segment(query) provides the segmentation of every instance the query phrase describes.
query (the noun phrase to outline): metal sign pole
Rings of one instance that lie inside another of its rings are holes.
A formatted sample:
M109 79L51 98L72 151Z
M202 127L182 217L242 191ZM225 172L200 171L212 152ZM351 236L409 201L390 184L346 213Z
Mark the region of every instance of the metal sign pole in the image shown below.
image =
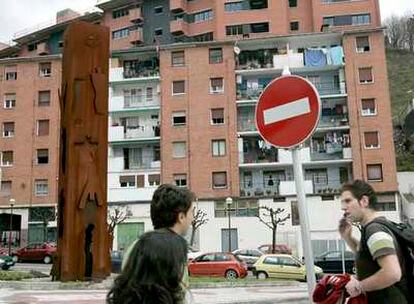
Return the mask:
M302 244L304 252L305 261L306 269L306 275L308 287L308 292L311 300L312 298L312 294L315 287L316 283L313 254L311 244L310 232L310 228L308 216L308 212L306 203L305 188L302 165L300 157L300 147L296 147L292 149L294 176L297 194L300 223L302 239Z

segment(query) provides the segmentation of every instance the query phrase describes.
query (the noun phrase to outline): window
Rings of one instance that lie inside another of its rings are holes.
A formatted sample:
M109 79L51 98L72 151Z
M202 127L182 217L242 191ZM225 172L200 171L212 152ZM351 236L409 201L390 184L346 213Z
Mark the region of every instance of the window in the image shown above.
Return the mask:
M112 39L118 39L126 37L129 35L129 28L126 28L118 30L112 32Z
M211 109L211 124L215 125L218 124L224 124L224 109L222 108L219 108L215 109Z
M47 196L48 194L48 180L46 179L36 179L35 182L35 195L38 196Z
M12 183L12 181L1 181L0 190L1 195L0 196L7 196L11 195Z
M185 64L185 62L184 51L176 51L171 53L171 58L172 66L184 66Z
M13 151L5 151L1 152L1 165L4 166L12 166L13 164L14 158Z
M49 120L38 120L37 123L37 135L40 136L45 136L49 135Z
M173 95L181 94L185 94L185 81L183 80L179 80L181 81L173 81L172 92Z
M144 188L145 186L145 175L139 174L141 175L137 175L136 177L137 181L137 188Z
M158 6L154 8L154 13L155 15L159 15L163 13L163 8L162 6Z
M28 44L28 51L31 52L35 50L37 50L37 43L30 43L32 44Z
M359 25L370 24L371 22L370 14L362 14L360 15L344 15L338 16L324 17L323 20L323 24L326 25L338 26L355 25Z
M225 11L230 12L236 11L240 11L243 10L243 2L233 2L229 3L225 3Z
M160 185L160 174L149 174L148 177L149 186L156 186Z
M178 111L180 112L173 112L172 115L172 122L173 126L178 126L187 124L186 123L186 112L182 111Z
M38 105L39 107L50 106L50 101L51 95L50 91L39 91L38 96Z
M211 10L207 10L205 11L193 14L194 21L195 23L200 22L201 22L213 19L213 11Z
M15 107L16 105L16 94L14 93L7 93L9 94L5 94L4 104L4 108L6 109L10 109Z
M373 83L372 67L367 67L365 68L359 68L359 79L361 84L364 84Z
M48 164L49 160L48 155L48 149L37 149L37 164Z
M153 161L160 161L161 157L160 154L161 156L160 151L160 146L154 146L153 149Z
M327 185L328 183L328 179L327 170L325 169L308 169L306 170L305 171L305 180L311 180L314 184L319 185Z
M9 138L14 136L15 128L15 123L13 122L7 122L3 123L3 137Z
M300 224L299 212L298 201L292 200L291 203L291 216L292 226L299 226Z
M5 77L6 81L17 80L17 66L6 66L5 71Z
M226 188L227 186L227 172L213 172L212 176L213 188Z
M173 157L176 158L182 158L186 157L186 142L173 142Z
M191 38L192 41L200 42L207 41L213 41L214 35L213 37L213 32L208 32L206 33L205 33L193 36Z
M251 10L260 9L264 9L268 8L268 1L266 0L250 0L249 3L250 8Z
M152 102L154 98L153 89L152 87L147 87L146 90L146 101L148 102Z
M174 174L173 177L174 181L176 186L181 187L186 187L187 185L187 175L185 174Z
M382 165L380 164L370 164L368 165L367 166L367 173L368 181L382 181L383 179L382 169Z
M224 78L220 77L218 78L210 78L210 93L222 93L224 92L223 79Z
M229 212L231 216L244 217L254 217L258 215L258 201L255 199L250 199L248 200L233 200L232 204L228 207L224 200L218 201L215 202L215 217L227 217Z
M50 77L51 75L52 70L51 63L49 62L45 63L40 63L39 66L39 75L42 77Z
M260 33L269 32L269 23L265 22L266 23L259 23L251 24L251 32L254 33Z
M136 185L136 179L135 175L124 175L119 177L120 186L123 187L135 187Z
M154 35L157 36L162 36L163 34L163 29L161 28L157 28L156 30L155 28Z
M112 11L112 15L113 19L121 18L121 17L129 15L129 8L120 8L122 9L114 10Z
M243 33L243 25L233 25L229 26L226 26L226 34L227 36L234 35L242 35Z
M211 64L222 63L223 61L223 53L222 48L212 48L214 49L209 49L209 63Z
M364 132L365 149L366 148L368 149L379 148L379 132L375 131L376 132Z
M370 50L369 37L367 36L364 36L360 37L356 37L356 49L358 53L369 52Z
M138 169L142 168L143 164L142 153L142 149L140 148L125 148L123 149L124 159L124 168L125 170L134 169Z
M289 7L297 7L297 0L289 0Z
M396 211L396 207L395 196L393 195L389 195L383 194L385 195L377 195L377 201L376 210L381 211Z
M298 31L299 29L299 22L295 21L294 22L290 22L290 30L293 31Z
M374 98L371 98L367 99L363 99L361 100L362 108L362 116L372 116L377 114L376 103L376 102Z
M215 156L224 156L226 153L226 142L223 138L222 140L212 140L212 155Z

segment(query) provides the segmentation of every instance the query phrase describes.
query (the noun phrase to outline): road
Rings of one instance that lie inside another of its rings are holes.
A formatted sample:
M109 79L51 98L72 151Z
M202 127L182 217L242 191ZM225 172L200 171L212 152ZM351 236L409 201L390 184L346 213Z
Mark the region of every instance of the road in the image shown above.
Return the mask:
M33 270L42 272L46 274L49 274L52 266L51 264L37 263L17 263L10 269L18 271L16 270L28 271Z
M286 303L304 304L309 302L306 300L307 292L305 283L298 287L253 287L219 288L197 289L192 291L194 303L213 304L241 303L245 304L264 303L268 304L273 303L288 304ZM0 289L0 304L67 304L71 303L82 304L104 304L107 291L103 290L75 290L67 291L63 290L51 291L21 291Z

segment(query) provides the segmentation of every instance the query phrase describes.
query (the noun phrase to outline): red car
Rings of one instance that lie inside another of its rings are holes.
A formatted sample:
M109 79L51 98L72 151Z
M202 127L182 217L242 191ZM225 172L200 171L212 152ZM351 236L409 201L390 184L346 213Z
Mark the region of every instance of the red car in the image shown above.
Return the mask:
M231 253L218 253L207 253L199 256L192 260L188 265L189 275L192 276L219 276L231 279L240 277L241 279L247 275L247 264L235 255Z
M275 247L275 254L292 254L292 250L288 245L284 244L275 244L274 249ZM266 244L258 247L258 249L264 253L270 254L273 253L272 250L272 244Z
M53 260L52 258L55 253L57 249L55 245L50 243L32 243L25 247L19 249L12 253L14 261L42 261L46 264L50 264Z

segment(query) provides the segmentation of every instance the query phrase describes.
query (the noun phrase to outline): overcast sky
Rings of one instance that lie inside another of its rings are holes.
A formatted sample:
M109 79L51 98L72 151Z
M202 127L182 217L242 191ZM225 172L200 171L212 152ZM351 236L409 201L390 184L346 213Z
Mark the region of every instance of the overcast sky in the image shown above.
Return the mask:
M71 8L75 10L86 10L94 6L97 2L97 0L0 0L0 41L7 43L12 39L14 33L30 28L34 28L39 24L46 23L54 19L57 11L67 8ZM392 14L401 15L408 11L414 12L414 0L380 0L382 20Z

